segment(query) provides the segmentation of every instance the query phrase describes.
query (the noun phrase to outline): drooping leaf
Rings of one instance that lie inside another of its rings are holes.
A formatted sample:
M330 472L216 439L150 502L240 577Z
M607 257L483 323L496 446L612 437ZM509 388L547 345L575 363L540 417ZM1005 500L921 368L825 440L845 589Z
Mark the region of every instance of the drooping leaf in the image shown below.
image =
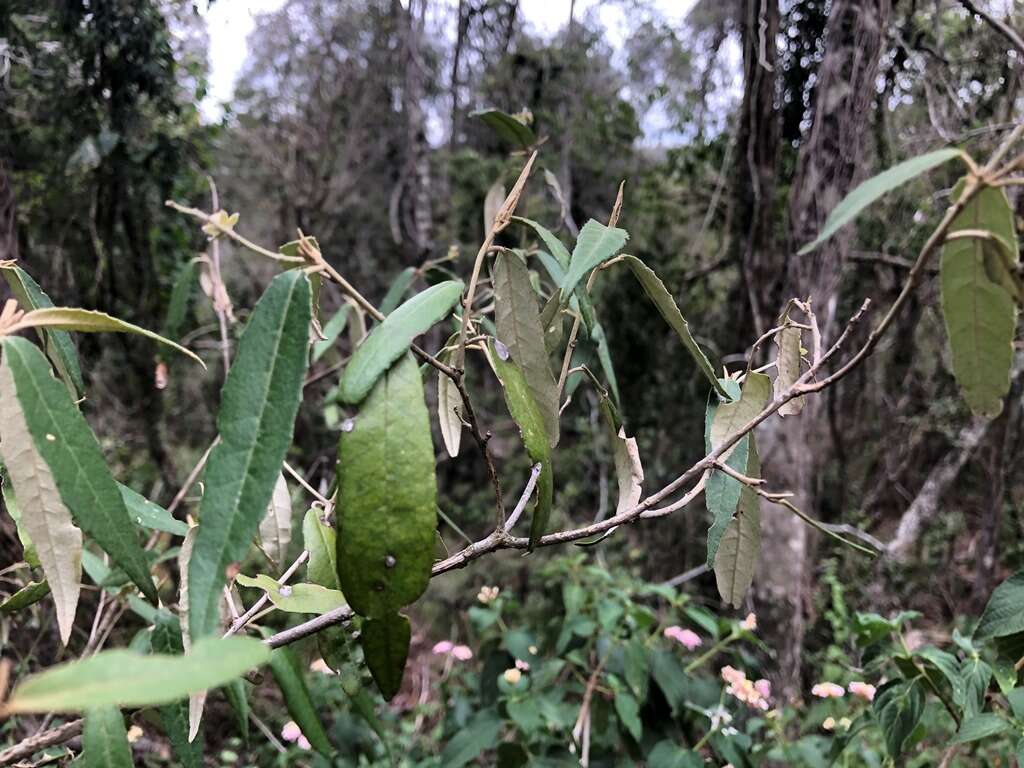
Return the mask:
M515 254L501 252L496 257L493 275L495 295L495 321L498 337L507 347L512 360L516 362L522 372L534 401L540 410L550 447L556 447L559 437L559 401L557 387L544 343L544 334L535 297L525 263Z
M194 353L177 343L148 330L101 312L77 308L51 307L37 309L27 312L17 324L17 328L42 328L56 330L93 333L108 332L131 333L144 336L168 346L193 359L205 368L203 361Z
M184 768L202 768L202 739L189 740L189 704L187 699L180 699L160 706L159 711L162 724L170 742L174 755ZM152 631L151 644L153 652L161 654L181 655L184 651L179 619L161 610L158 614Z
M388 315L396 309L401 303L403 298L416 278L417 270L412 267L408 267L401 271L389 287L379 306L379 310L383 315Z
M706 563L710 568L714 565L722 539L734 517L742 494L743 484L720 470L713 470L707 480L704 493L706 505L712 519L712 523L708 530L707 541L707 558ZM751 441L750 436L744 436L730 453L724 463L734 470L742 472L748 463Z
M266 593L271 601L278 609L294 613L302 613L323 614L347 604L340 591L312 583L297 583L282 586L270 576L263 574L254 577L238 574L235 579L242 586L261 589Z
M249 745L249 718L250 706L245 683L243 679L235 679L222 687L223 692L235 714L240 733L244 744Z
M439 427L446 450L450 456L454 458L458 455L461 443L463 423L462 418L463 410L463 401L458 388L449 376L442 371L438 371L438 417ZM444 350L440 355L441 361L451 365L454 358L454 345L458 337L457 332L449 338Z
M620 400L616 376L610 353L609 344L602 325L595 321L592 326L590 337L595 346L596 353L610 393L615 404L620 406Z
M954 655L931 646L926 646L914 650L915 655L940 672L949 683L955 701L963 701L964 697L963 680L960 671L960 663Z
M52 362L71 393L72 397L77 400L84 394L84 387L78 355L73 341L67 331L37 328L37 332L43 342L47 356ZM15 264L0 265L0 269L19 304L26 311L36 309L53 307L53 303L31 276Z
M1011 723L999 715L991 713L982 713L964 720L954 739L954 743L961 744L977 741L1002 734L1011 729Z
M644 474L636 438L626 436L625 427L620 425L607 399L602 399L599 406L608 428L608 432L611 443L619 493L616 508L617 515L635 506L641 499Z
M321 521L317 508L311 508L306 512L303 522L303 532L304 548L308 551L307 574L309 581L332 590L340 590L336 562L336 536L334 528Z
M46 579L39 582L31 582L18 590L0 603L0 613L7 614L15 613L40 601L50 593L50 587ZM62 636L62 641L66 645L67 640Z
M639 706L634 696L624 690L615 692L614 704L619 720L636 742L641 742L643 729L639 713Z
M519 148L527 149L537 143L537 138L532 129L524 122L516 117L498 109L492 108L490 109L478 110L470 113L469 117L478 119L492 129L499 138Z
M788 312L780 320L780 325L786 326L775 334L774 342L778 350L776 367L777 375L774 381L774 393L776 397L786 391L798 380L801 374L800 367L801 360L802 332L800 328L787 324ZM791 400L783 404L778 410L778 414L783 417L797 414L802 410L804 399L800 397Z
M34 448L33 453L48 469L61 501L79 527L109 554L150 600L156 602L156 592L149 574L149 566L138 540L138 529L130 518L119 490L106 464L98 442L64 386L52 376L49 365L37 347L22 338L6 337L1 341L3 360L0 369L4 378L3 411L10 416L19 410L11 404L18 402L24 425L15 441L23 451L30 442ZM29 524L27 507L29 490L19 490L18 472L10 459L18 457L19 451L9 458L5 455L15 444L4 449L5 460L22 507L23 520L38 550L42 545L39 532ZM52 501L47 501L44 508L52 515ZM57 581L48 575L53 590ZM9 443L8 435L3 435L2 443Z
M1015 634L1024 631L1024 571L1018 571L995 588L973 633L973 638L979 642L994 638Z
M339 399L354 406L364 399L377 381L408 349L415 337L421 334L447 315L460 298L463 288L462 281L446 281L433 286L411 298L396 309L371 331L355 351L346 367L339 385Z
M81 761L84 768L133 768L134 764L122 713L115 706L99 706L85 711L85 722L82 733L82 754Z
M210 638L197 642L187 656L155 654L144 655L128 650L103 651L86 659L62 664L30 677L18 685L1 709L6 714L61 712L74 712L102 706L137 707L164 704L183 698L190 693L220 686L269 660L270 648L254 638L233 636L224 639Z
M889 682L878 689L873 704L873 711L883 735L889 755L895 760L900 757L908 740L919 722L924 710L925 696L921 686L917 680L904 681L900 678Z
M990 665L976 655L965 658L960 668L961 685L954 690L954 702L962 708L965 718L970 718L980 713L983 708L987 691L993 676L993 671ZM962 693L959 697L955 694Z
M179 266L173 285L160 335L169 339L175 340L180 338L187 314L189 304L196 284L199 264L196 260L190 260Z
M729 396L717 376L710 362L691 334L688 323L683 317L674 299L658 276L640 260L632 256L623 257L648 297L668 324L677 334L701 371L721 398L728 400Z
M760 527L760 496L749 487L743 486L741 492L735 515L728 524L722 536L714 562L714 569L718 591L723 600L738 609L744 597L752 582L759 557L761 544ZM751 436L745 474L749 477L758 478L762 472L754 438Z
M154 530L171 533L178 536L184 536L188 530L187 523L174 519L167 510L151 501L127 486L118 483L118 487L130 517L140 526Z
M530 548L535 547L546 529L553 503L553 470L550 447L545 430L543 417L529 390L522 371L501 343L492 340L487 347L487 357L504 390L506 404L513 419L518 426L528 455L532 463L540 463L542 468L537 482L537 498L530 527Z
M927 153L907 160L861 183L850 192L828 216L819 235L811 242L798 251L798 255L807 254L829 238L844 225L852 220L869 205L887 193L927 171L963 155L959 149L948 148Z
M940 268L942 308L952 355L953 371L968 404L975 414L992 418L1002 411L1004 397L1009 389L1017 311L1013 298L987 264L987 243L982 238L958 238L947 241L943 247ZM988 231L1001 240L1016 243L1012 211L1002 189L989 187L982 190L970 200L951 225L950 232L967 229ZM954 198L963 191L962 181L954 190Z
M316 708L311 700L300 663L292 650L286 646L274 650L270 656L270 669L281 691L289 714L314 749L329 759L334 751L327 737Z
M500 177L488 190L485 197L483 209L483 233L489 233L506 198L507 191Z
M367 665L383 697L387 700L391 699L400 691L411 637L411 629L408 619L400 614L391 614L364 621L360 641Z
M337 564L341 588L353 609L361 615L373 618L390 615L417 599L427 587L431 571L436 523L436 485L433 449L419 368L409 353L379 379L347 431L343 430L339 444L337 522Z
M292 437L307 365L308 329L311 317L309 282L300 269L282 273L274 279L254 309L238 345L238 351L223 388L218 423L220 441L211 452L205 473L205 492L199 508L199 525L189 566L189 619L193 641L212 633L218 624L218 606L228 567L246 556L268 504Z
M270 502L267 506L266 513L259 526L260 540L264 551L275 565L280 565L287 553L287 548L291 541L292 525L292 509L291 496L283 474L279 474L273 490Z
M625 244L628 239L628 234L625 230L604 225L591 218L581 229L571 256L565 279L560 287L563 304L567 302L578 284L589 271L614 256Z
M311 362L317 362L335 345L339 336L345 329L351 309L351 304L345 303L338 310L322 328L324 339L316 341L313 345Z

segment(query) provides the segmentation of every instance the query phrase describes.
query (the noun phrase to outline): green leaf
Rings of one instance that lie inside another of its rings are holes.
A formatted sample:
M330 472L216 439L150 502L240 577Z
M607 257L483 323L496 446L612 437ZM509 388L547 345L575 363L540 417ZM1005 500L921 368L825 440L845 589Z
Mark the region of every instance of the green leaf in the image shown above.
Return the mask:
M205 368L203 361L194 353L182 346L153 332L101 312L77 308L52 307L37 309L27 312L15 326L18 329L31 327L65 331L85 332L89 333L112 332L130 333L141 335L168 346L193 359Z
M6 337L1 341L3 357L0 373L3 377L3 401L6 414L14 398L20 404L26 430L32 437L20 439L14 457L4 448L5 460L22 507L23 520L28 526L27 495L19 490L19 473L10 459L20 460L18 454L37 464L33 472L41 472L41 463L48 467L63 505L70 511L75 523L109 554L151 601L157 602L156 592L149 574L149 566L138 540L138 530L130 518L118 488L106 464L99 445L83 416L71 399L66 388L52 376L49 364L34 344L17 337ZM41 533L27 527L38 550L42 546ZM54 577L48 574L52 590L56 589ZM41 509L52 510L53 504L48 501ZM10 433L2 436L5 444L11 439ZM26 453L30 441L36 451Z
M345 598L340 591L311 583L296 583L282 586L269 575L261 574L255 577L238 574L235 579L242 586L261 589L266 593L271 601L278 609L294 613L323 614L346 605Z
M325 524L320 518L318 510L314 507L306 512L303 522L303 533L304 547L309 553L307 568L308 580L331 590L340 590L336 561L336 535L333 527Z
M885 740L888 753L894 760L899 758L907 742L921 718L925 704L925 695L917 680L906 681L897 679L887 683L878 690L872 708Z
M650 674L647 647L638 637L626 642L623 648L623 659L625 680L633 693L640 702L645 702L647 695Z
M292 516L292 505L290 492L283 474L279 474L273 490L270 502L267 506L266 513L259 525L259 531L260 541L264 552L274 565L281 565L283 560L287 555L287 550L291 540Z
M535 547L544 533L551 513L553 497L553 470L549 443L544 426L544 420L539 408L534 400L521 370L500 342L492 340L487 347L487 357L504 390L506 403L511 416L518 426L526 449L532 463L541 463L541 470L537 483L537 502L532 517L530 533L530 550Z
M610 353L609 344L602 325L596 321L591 328L591 341L595 344L597 356L614 402L619 406L620 400L617 379Z
M954 696L954 702L963 709L964 716L968 718L980 713L984 707L985 696L993 675L992 668L984 661L975 655L965 659L961 666L961 675L962 685L954 690L954 694L962 691L962 695L958 697Z
M148 529L166 532L179 536L184 536L188 530L188 524L173 518L167 510L151 501L127 486L118 483L118 487L130 518L139 525Z
M939 671L946 679L950 685L955 701L962 701L964 696L963 681L960 672L960 663L954 655L931 646L925 646L914 651L915 655Z
M302 240L297 239L285 243L278 247L278 251L281 255L292 257L300 257L299 247ZM320 247L317 238L309 235L307 239L315 250L319 251Z
M559 439L559 401L557 385L551 370L536 300L525 263L515 254L501 252L496 257L493 274L493 285L495 293L495 321L498 337L505 345L522 372L528 388L540 412L550 446L555 448Z
M69 333L61 330L36 328L40 338L43 343L47 355L55 367L74 399L80 398L84 393L84 385L77 351ZM3 275L22 309L29 310L53 307L53 303L41 289L32 277L18 266L12 264L8 266L0 266L0 271Z
M798 251L798 255L807 254L830 237L843 226L852 220L869 205L887 193L911 180L921 174L958 157L963 157L964 153L957 149L949 148L935 151L909 159L863 182L851 191L828 216L820 233L812 242L806 245Z
M360 640L366 663L383 697L390 701L400 690L407 658L411 636L411 628L408 620L405 616L396 613L377 618L370 618L363 622Z
M354 405L362 401L377 381L408 349L415 337L421 334L447 315L460 298L463 288L462 281L446 281L433 286L411 298L391 313L363 340L350 359L339 384L339 397L343 402Z
M654 650L650 654L651 675L664 695L672 710L673 714L677 714L685 704L687 700L687 678L676 655L662 650Z
M643 729L639 715L639 706L636 699L628 692L622 690L616 692L614 700L615 709L620 721L636 742L641 742Z
M118 708L111 706L90 708L85 714L85 722L82 734L82 764L84 768L133 768L134 764L130 746L128 742L123 716Z
M270 648L260 641L252 638L233 636L225 639L209 638L196 643L187 656L155 654L146 656L127 650L104 651L83 660L62 664L30 677L17 686L1 710L6 714L73 712L104 706L139 707L169 703L195 692L222 685L269 660Z
M236 679L223 686L222 690L236 716L236 720L244 744L249 745L249 719L250 707L245 682L241 679Z
M176 274L161 331L161 336L171 339L176 339L180 338L188 310L188 306L196 284L199 262L195 260L190 260L181 265Z
M313 344L311 362L316 363L335 345L339 336L345 329L351 309L351 305L347 303L342 305L327 323L321 328L324 339L317 341Z
M664 740L657 743L647 757L647 768L703 768L704 762L698 753L680 747L670 740Z
M1024 717L1024 688L1018 687L1011 690L1005 694L1014 717L1019 718Z
M957 733L953 743L962 744L980 740L1002 734L1011 729L1011 723L997 714L985 713L965 719Z
M500 139L519 148L528 149L537 143L537 138L533 131L527 124L516 117L498 109L492 108L471 112L469 116L478 119L492 129Z
M729 522L720 540L714 563L714 570L719 593L723 600L736 608L740 608L744 597L752 582L759 557L761 544L760 527L761 522L760 496L748 487L742 486L735 516ZM749 477L761 477L761 466L754 438L750 436L747 464L744 473Z
M199 525L189 566L189 620L193 640L213 633L219 622L218 608L228 566L245 558L272 496L273 489L291 441L307 365L308 330L311 318L309 282L301 270L292 270L276 276L254 309L238 345L237 354L224 384L218 422L220 441L211 452L205 474L205 492L199 508Z
M560 286L563 305L567 302L577 285L589 271L614 256L625 244L629 237L627 232L623 229L608 227L591 218L581 229L571 256L564 282Z
M27 564L34 568L41 566L36 548L24 526L19 506L6 468L2 463L2 453L0 453L0 490L5 507L15 523L17 535L22 545L24 558ZM4 428L0 424L0 436Z
M991 418L1002 412L1004 397L1009 390L1017 312L1013 297L992 273L986 240L971 237L947 240L943 247L940 268L942 308L952 355L953 372L973 413ZM950 233L966 229L985 230L1006 242L1016 243L1012 212L1002 188L985 188L975 195L951 224ZM960 197L964 184L962 180L953 191L954 198Z
M379 310L382 314L387 315L391 314L399 305L415 279L418 271L410 266L401 271L389 287L379 306Z
M18 590L0 603L0 613L7 614L15 613L40 601L50 593L50 588L48 583L45 579L39 582L31 582ZM66 640L62 639L66 646Z
M162 705L159 710L160 718L171 745L174 755L184 768L202 768L202 738L189 741L189 701L183 698L176 701ZM180 623L177 617L168 614L161 610L157 615L151 635L151 647L154 652L162 654L179 655L183 653L183 644Z
M658 276L640 260L629 255L623 257L648 297L671 328L675 331L702 373L709 381L719 397L725 400L731 399L729 393L723 386L706 355L697 343L690 332L688 323L683 317L679 308L674 299Z
M552 232L536 221L522 217L516 216L512 219L533 228L555 259L561 271L557 273L542 259L549 271L553 280L560 285L564 280L564 273L569 267L571 259L570 253L566 247Z
M310 697L299 661L292 650L286 646L274 650L270 656L270 669L281 691L289 714L314 749L325 757L330 758L334 752L322 724L317 710Z
M427 589L433 561L437 498L433 448L419 367L408 353L379 380L353 420L342 429L338 459L337 556L339 580L345 596L358 614L373 618L389 616L415 600Z
M477 712L465 726L457 731L441 751L440 764L448 768L461 768L474 760L486 750L493 748L497 745L503 724L491 710L483 710Z
M973 638L979 642L994 638L1015 634L1024 631L1024 569L1009 577L994 590L973 633Z
M384 725L376 713L374 702L365 689L361 686L358 675L349 671L339 673L342 688L350 699L354 709L358 713L377 735L391 760L391 752Z

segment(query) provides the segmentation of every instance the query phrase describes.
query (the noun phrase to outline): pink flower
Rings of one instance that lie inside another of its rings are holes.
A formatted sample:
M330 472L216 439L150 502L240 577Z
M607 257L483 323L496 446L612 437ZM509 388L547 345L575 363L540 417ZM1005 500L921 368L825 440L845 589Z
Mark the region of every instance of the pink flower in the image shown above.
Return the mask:
M311 750L311 744L304 735L300 735L296 743L301 749L306 750Z
M467 661L473 657L473 652L467 645L456 645L449 641L445 640L437 643L433 646L432 651L435 655L446 655L454 658L460 661Z
M691 630L683 628L679 626L672 626L664 629L664 635L669 638L677 641L691 651L702 645L702 640L696 633Z
M303 738L301 730L297 724L293 721L288 721L283 727L281 733L282 738L289 743L297 741L299 738Z
M753 632L757 627L756 615L752 612L746 616L744 620L740 622L740 627L744 630Z
M753 708L765 711L769 710L770 688L769 681L762 679L755 682L747 679L745 673L730 666L724 666L721 671L722 678L729 683L726 689L726 693Z
M432 652L437 655L447 655L451 654L454 647L452 642L446 640L436 643L433 647Z
M864 682L855 681L850 683L848 686L849 693L862 698L869 702L873 701L876 690L875 686L869 684Z
M825 682L814 685L811 692L814 696L822 698L840 698L844 696L845 692L842 686L831 682Z
M467 661L473 657L473 653L469 647L464 645L456 645L451 650L451 655L459 661Z
M754 684L755 690L765 699L770 699L771 695L771 685L769 681L765 679L759 679Z
M721 670L721 677L727 682L731 684L736 684L741 682L746 679L745 673L735 669L727 664Z
M515 660L515 668L523 672L527 672L531 669L529 663L519 659Z

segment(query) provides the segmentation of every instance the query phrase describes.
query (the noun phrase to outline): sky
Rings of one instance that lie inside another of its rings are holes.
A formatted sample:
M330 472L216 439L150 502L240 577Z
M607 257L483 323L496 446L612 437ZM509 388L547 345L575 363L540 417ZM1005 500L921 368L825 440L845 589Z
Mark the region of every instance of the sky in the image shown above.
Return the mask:
M231 98L236 80L247 56L247 38L254 26L253 15L278 9L284 4L284 0L218 0L201 13L207 23L211 72L209 93L201 106L203 114L214 120L221 114L220 104ZM545 36L552 35L567 21L571 0L520 0L520 10L528 24ZM604 4L599 0L577 0L576 13L583 14L595 6L614 43L617 30L622 29L625 16L621 6ZM695 0L655 0L654 4L670 19L680 21Z

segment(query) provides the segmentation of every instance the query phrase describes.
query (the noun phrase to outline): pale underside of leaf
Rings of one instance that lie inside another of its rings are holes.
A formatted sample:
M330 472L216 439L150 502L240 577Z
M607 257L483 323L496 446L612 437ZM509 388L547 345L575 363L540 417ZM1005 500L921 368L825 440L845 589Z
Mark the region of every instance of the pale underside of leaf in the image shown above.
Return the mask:
M644 475L636 439L632 437L627 437L624 428L620 427L614 441L614 461L619 489L619 493L616 512L620 514L637 505L641 498Z
M179 618L183 650L185 654L189 653L192 646L189 619L189 570L192 553L198 530L198 526L191 526L182 541L177 560L180 577L179 588ZM193 742L198 735L207 694L205 690L188 695L188 729L187 738L189 742Z
M326 524L321 520L318 509L314 507L306 511L302 529L305 549L309 554L307 566L307 576L309 581L327 588L340 591L336 563L336 535L332 526Z
M489 188L484 200L483 213L484 233L488 233L493 226L498 213L502 206L506 197L506 190L504 185L500 179Z
M736 513L728 525L720 541L714 564L717 588L723 600L736 608L740 607L743 599L752 582L760 552L761 541L760 530L761 517L760 508L760 496L749 487L744 486L741 491ZM745 475L749 477L760 478L760 462L755 444L751 438Z
M279 473L266 514L260 524L259 533L263 549L275 565L280 565L287 552L291 540L292 528L292 504L289 490L284 475Z
M778 350L777 361L777 374L774 384L774 393L776 397L786 391L796 382L800 375L800 370L802 335L801 329L788 324L775 334L774 342ZM800 397L791 400L783 404L778 411L780 416L796 415L802 410L804 399Z
M74 525L71 513L63 503L50 469L35 447L18 400L12 373L5 357L0 363L0 453L7 468L18 500L21 523L34 545L54 599L60 636L63 644L67 645L72 630L81 588L81 557L83 546L82 532Z
M458 455L461 443L463 423L462 419L463 409L463 404L460 392L450 377L442 371L438 371L438 422L447 453L453 458ZM442 362L450 364L453 356L451 352L446 352L441 355ZM456 340L459 334L454 334L445 346L446 351Z

